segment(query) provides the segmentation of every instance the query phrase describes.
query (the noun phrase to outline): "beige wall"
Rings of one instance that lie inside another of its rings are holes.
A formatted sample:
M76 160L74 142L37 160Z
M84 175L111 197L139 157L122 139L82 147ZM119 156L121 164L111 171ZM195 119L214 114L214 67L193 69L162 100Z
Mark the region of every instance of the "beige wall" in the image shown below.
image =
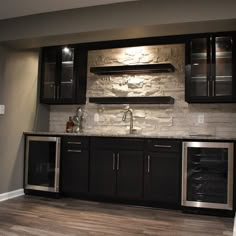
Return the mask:
M4 104L6 110L5 115L0 115L0 194L6 192L12 191L23 187L23 158L24 148L23 131L27 131L38 128L36 127L46 128L47 124L47 119L44 119L44 122L40 123L39 121L39 117L46 114L43 107L37 107L38 69L38 51L14 51L0 46L0 104ZM41 115L35 116L40 113Z

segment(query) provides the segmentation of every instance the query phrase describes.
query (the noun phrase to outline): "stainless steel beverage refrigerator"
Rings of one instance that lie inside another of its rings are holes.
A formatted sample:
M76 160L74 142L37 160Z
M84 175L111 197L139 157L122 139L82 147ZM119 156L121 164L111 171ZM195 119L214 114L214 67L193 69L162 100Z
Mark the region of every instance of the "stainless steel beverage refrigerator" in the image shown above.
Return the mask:
M38 136L26 136L26 142L25 165L25 175L24 188L27 190L34 190L51 192L55 192L55 193L59 192L59 176L60 154L60 137Z
M234 144L226 142L198 142L194 141L190 142L183 142L182 176L182 206L204 208L232 210L233 208L233 172Z

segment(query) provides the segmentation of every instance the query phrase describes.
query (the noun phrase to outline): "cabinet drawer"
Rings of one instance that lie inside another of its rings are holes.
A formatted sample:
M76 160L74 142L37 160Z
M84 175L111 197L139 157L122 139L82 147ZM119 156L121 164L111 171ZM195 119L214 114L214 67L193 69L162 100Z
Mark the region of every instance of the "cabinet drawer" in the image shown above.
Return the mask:
M91 146L92 148L101 149L114 149L123 150L121 149L130 150L143 150L144 148L144 140L142 139L124 138L92 138L91 141Z
M181 143L180 141L168 140L164 140L152 139L154 140L149 140L147 141L147 145L148 151L161 152L180 152L181 150Z
M67 149L73 149L71 150L79 149L77 150L83 149L87 149L89 146L89 138L87 137L79 137L75 136L77 137L67 136L69 137L63 137L63 146Z

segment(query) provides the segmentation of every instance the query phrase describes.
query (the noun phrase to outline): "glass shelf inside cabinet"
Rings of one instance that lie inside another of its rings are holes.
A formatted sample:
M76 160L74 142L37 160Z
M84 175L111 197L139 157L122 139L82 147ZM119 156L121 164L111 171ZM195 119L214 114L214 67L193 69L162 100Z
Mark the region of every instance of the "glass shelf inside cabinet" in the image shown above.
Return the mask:
M207 53L192 53L192 58L195 59L206 60L207 56Z
M71 61L63 61L62 64L65 65L69 65L73 66L73 63L75 62Z
M232 76L216 76L216 81L219 82L232 82Z
M72 81L63 81L65 82L61 82L61 84L72 84L74 82Z
M195 82L206 82L207 77L206 76L202 76L201 75L197 76L192 76L192 80Z
M232 52L216 52L216 58L227 58L231 59L232 57Z

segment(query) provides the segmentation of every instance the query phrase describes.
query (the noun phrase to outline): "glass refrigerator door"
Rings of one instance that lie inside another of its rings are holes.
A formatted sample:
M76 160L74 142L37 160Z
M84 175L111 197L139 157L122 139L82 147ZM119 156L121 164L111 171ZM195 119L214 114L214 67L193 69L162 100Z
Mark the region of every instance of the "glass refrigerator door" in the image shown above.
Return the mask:
M224 148L188 148L187 167L187 201L196 201L220 203L227 204L227 190L228 168L228 150Z
M198 207L222 209L232 209L233 171L233 144L228 143L192 142L185 142L185 152L183 169L184 183L183 181L184 189L184 197L185 205L194 207Z
M29 136L27 140L26 157L26 164L25 185L26 189L29 189L45 191L57 192L58 188L59 180L59 139L61 138L53 137L33 137Z

